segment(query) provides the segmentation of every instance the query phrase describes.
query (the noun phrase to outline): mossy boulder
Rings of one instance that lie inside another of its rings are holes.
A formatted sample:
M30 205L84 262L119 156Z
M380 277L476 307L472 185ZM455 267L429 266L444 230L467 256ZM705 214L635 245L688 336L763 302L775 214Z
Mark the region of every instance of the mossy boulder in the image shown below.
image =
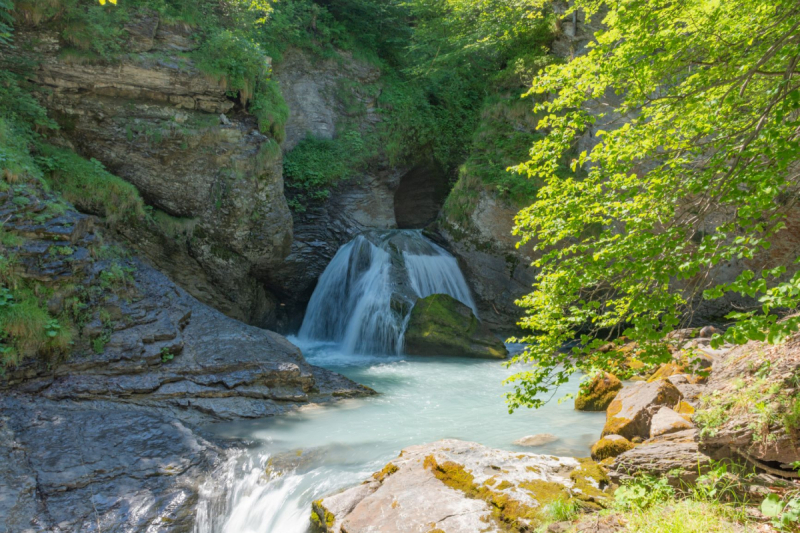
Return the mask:
M671 376L684 373L685 370L684 367L674 362L661 365L657 371L650 376L647 380L649 382L653 382L666 379Z
M629 450L634 449L634 444L625 438L619 435L608 435L594 444L591 449L591 457L596 461L602 461L606 459L616 457Z
M575 409L583 411L605 411L622 388L622 382L610 373L600 373L587 384L581 387L581 390L575 400Z
M650 431L651 421L657 407L664 406L672 407L677 405L682 398L681 392L670 382L665 380L650 382L637 382L622 389L607 409L607 420L602 435L603 437L613 434L620 435L632 441L636 436L645 439L650 438Z
M499 339L483 324L477 318L469 307L448 295L442 294L435 294L418 300L412 310L405 336L405 353L412 355L420 355L433 356L438 355L498 359L504 359L508 353L503 342Z
M587 509L597 509L608 506L610 482L604 469L589 459L561 458L553 456L514 452L488 448L478 444L453 439L406 448L391 464L397 469L391 475L383 477L378 472L363 483L314 503L311 516L325 533L369 533L373 532L394 533L445 531L449 533L474 533L480 531L520 533L533 531L548 524L547 506L556 502Z

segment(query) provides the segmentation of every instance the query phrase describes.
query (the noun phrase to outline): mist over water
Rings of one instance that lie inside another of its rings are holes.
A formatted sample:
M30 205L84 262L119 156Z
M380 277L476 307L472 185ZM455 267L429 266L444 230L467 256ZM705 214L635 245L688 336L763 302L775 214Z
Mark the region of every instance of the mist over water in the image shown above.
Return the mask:
M202 488L194 533L307 533L312 501L361 482L396 457L404 447L453 437L503 449L558 455L585 456L604 423L604 413L575 412L571 401L560 405L554 400L538 411L523 410L509 416L502 396L511 389L502 382L515 371L495 361L442 357L414 357L397 355L402 343L403 315L392 308L393 289L405 282L391 272L391 251L360 237L342 248L320 279L299 336L289 339L300 347L309 363L334 370L379 392L379 396L341 401L333 405L307 406L291 414L274 418L217 425L210 429L221 436L247 439L252 445L234 454ZM475 307L455 259L417 233L410 235L402 255L409 276L406 280L418 297L442 291ZM560 440L538 448L524 448L513 445L515 439L541 433L555 434ZM578 390L576 379L561 389L561 395Z

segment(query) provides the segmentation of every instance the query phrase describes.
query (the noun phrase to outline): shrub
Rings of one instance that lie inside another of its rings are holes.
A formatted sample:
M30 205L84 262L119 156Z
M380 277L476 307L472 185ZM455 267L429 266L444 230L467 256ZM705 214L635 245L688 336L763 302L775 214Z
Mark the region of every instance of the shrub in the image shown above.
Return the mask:
M284 175L290 194L290 207L299 212L303 212L308 205L325 200L329 195L331 187L341 180L353 177L358 170L363 169L373 152L358 132L350 130L333 140L308 137L299 143L284 159Z

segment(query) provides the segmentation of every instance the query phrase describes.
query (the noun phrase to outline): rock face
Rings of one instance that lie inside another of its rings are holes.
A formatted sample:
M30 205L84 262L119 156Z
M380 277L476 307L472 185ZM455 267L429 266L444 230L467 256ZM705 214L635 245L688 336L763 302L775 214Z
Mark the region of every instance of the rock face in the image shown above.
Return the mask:
M5 372L0 381L0 529L12 531L139 531L152 530L191 531L198 481L215 466L224 449L204 438L198 426L209 422L280 414L308 402L328 401L336 397L369 394L368 390L334 373L308 365L299 350L280 335L238 322L203 304L139 259L97 259L100 241L91 218L68 209L57 217L38 219L50 199L44 192L14 186L15 203L8 192L0 193L4 230L14 236L14 246L1 249L16 258L20 275L52 290L51 312L70 313L63 302L80 295L81 322L77 322L70 356L66 361L33 359ZM70 247L69 255L47 253L52 246Z
M317 281L339 247L367 229L388 229L397 227L394 211L395 192L408 169L393 167L382 154L378 154L363 172L335 185L325 203L310 205L305 213L294 213L294 238L288 258L267 274L268 289L278 295L286 307L283 328L292 329L297 327ZM343 52L336 59L316 60L302 50L288 49L273 72L280 85L290 112L283 149L288 152L307 136L326 139L333 139L345 120L365 138L376 135L375 128L380 121L377 105L377 96L380 92L380 70Z
M697 430L690 429L650 439L632 449L618 456L610 469L609 476L617 482L631 480L638 473L646 473L653 476L666 475L672 485L679 486L683 483L692 483L710 467L711 461L707 455L700 451L699 447Z
M522 315L522 310L513 302L529 291L535 279L535 270L530 266L534 259L531 247L516 248L516 239L511 233L518 208L482 189L478 193L479 198L467 221L455 221L445 213L436 224L436 232L441 236L444 246L457 258L475 296L479 312L484 321L495 331L515 332L514 325Z
M582 388L575 400L575 409L585 411L605 411L622 388L622 382L611 374L604 372L594 377L586 386Z
M660 406L676 406L681 398L680 392L669 381L657 381L652 383L642 382L637 382L622 389L607 409L607 419L602 436L614 434L620 435L630 440L636 437L646 439L650 437L651 419Z
M436 294L417 300L411 313L405 335L404 352L413 355L446 355L482 358L505 358L508 353L503 343L493 335L491 331L475 317L470 308L457 300L445 294Z
M38 65L31 79L46 91L43 103L61 124L62 142L69 144L84 156L97 159L113 173L135 185L149 205L157 209L153 223L122 227L125 238L174 280L200 300L236 318L259 324L268 322L276 303L259 281L270 267L280 263L289 252L292 240L292 219L283 194L281 159L278 143L259 132L255 119L244 112L240 104L227 97L224 84L199 72L183 52L195 48L193 36L182 27L172 27L153 13L125 26L131 38L131 52L112 64L69 61L56 34L40 28L26 28L17 34L18 50L36 57Z
M574 499L596 507L605 503L607 482L605 475L592 461L508 452L487 448L477 444L454 440L444 440L435 443L411 447L402 451L400 456L363 484L314 503L312 518L327 533L363 533L379 531L385 533L444 531L456 533L515 531L528 531L537 524L538 515L549 502Z
M800 372L800 337L796 333L783 344L773 345L753 341L734 348L715 362L714 370L706 387L709 392L700 398L694 418L701 430L702 449L716 460L731 457L744 460L771 473L796 478L796 473L790 464L800 459L800 430L797 376ZM766 415L757 406L766 404L773 410L770 415Z

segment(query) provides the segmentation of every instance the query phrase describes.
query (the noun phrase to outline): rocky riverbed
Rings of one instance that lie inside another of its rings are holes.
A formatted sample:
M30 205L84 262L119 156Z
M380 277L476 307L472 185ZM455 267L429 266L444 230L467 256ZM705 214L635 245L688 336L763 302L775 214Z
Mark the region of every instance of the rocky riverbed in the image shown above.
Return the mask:
M208 422L245 418L266 417L289 412L305 404L368 394L373 392L334 373L308 364L299 349L277 334L238 322L196 300L146 263L120 252L115 259L101 259L110 242L103 243L92 218L67 208L60 216L35 218L56 200L36 186L19 186L0 194L0 213L5 221L4 231L15 236L10 252L16 259L14 275L34 279L52 293L50 304L56 311L67 312L66 302L80 301L86 307L66 359L51 362L29 361L7 371L0 382L0 511L6 531L189 531L193 526L198 486L221 460L231 443L207 438L198 428ZM111 283L106 272L121 272L119 282ZM70 249L69 253L48 254L49 249Z

